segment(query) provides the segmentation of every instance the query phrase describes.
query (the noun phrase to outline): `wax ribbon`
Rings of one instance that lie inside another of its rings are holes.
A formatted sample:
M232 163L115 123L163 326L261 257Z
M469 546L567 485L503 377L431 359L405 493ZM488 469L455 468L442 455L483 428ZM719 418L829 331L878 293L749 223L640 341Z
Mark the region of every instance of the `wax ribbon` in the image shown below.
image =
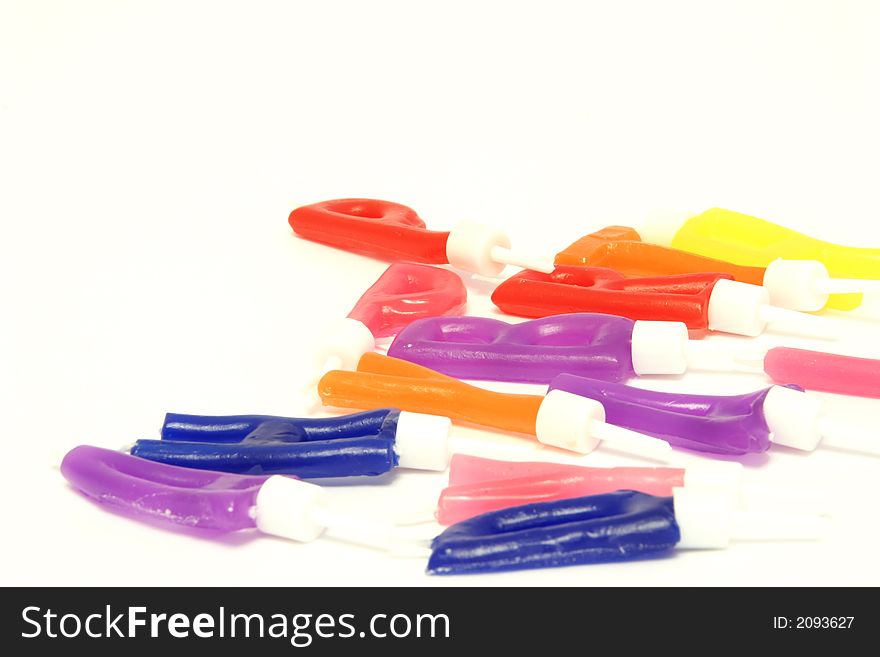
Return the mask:
M880 398L880 360L839 355L807 350L781 347L768 350L763 362L765 372L772 379L780 383L793 383L806 389L849 395Z
M413 323L398 334L388 351L388 355L415 363L457 378L546 384L554 377L563 372L583 375L613 381L626 380L635 376L632 363L631 342L634 321L626 318L592 313L574 313L569 315L549 317L516 324L480 317L428 318Z
M131 455L171 465L244 474L293 474L303 478L320 478L364 475L373 476L388 472L399 463L394 441L400 412L388 408L336 418L310 419L255 415L233 416L203 416L168 414L162 429L162 440L138 440L131 450Z
M518 505L613 492L617 490L636 490L647 494L670 496L674 488L685 486L685 470L681 468L628 467L598 468L548 463L511 463L455 454L450 469L450 485L442 491L438 501L436 518L440 524L449 525L480 514ZM467 478L469 469L475 476Z
M762 285L765 268L737 265L721 260L644 242L634 229L620 226L609 226L579 239L556 255L556 265L572 265L608 268L618 272L628 278L632 278L712 272L729 274L734 280L756 285Z
M303 206L292 211L288 220L291 227L297 234L307 239L368 256L391 261L402 260L419 263L434 264L447 263L446 244L450 233L427 230L425 223L414 210L406 206L385 201L368 199L339 199Z
M612 493L524 505L483 514L449 527L433 541L428 573L440 575L492 572L620 561L663 555L672 549L681 540L671 497L652 496L632 491L619 491Z
M74 487L97 502L112 507L130 517L153 520L162 523L228 532L256 527L250 510L255 506L257 493L269 476L246 476L171 466L133 457L116 451L83 445L72 449L62 461L61 472Z
M356 372L332 371L324 375L317 386L323 404L345 408L376 408L392 403L395 407L410 411L446 416L460 421L491 426L502 430L535 435L536 418L543 396L497 393L472 386L424 367L397 359L370 353L360 359Z
M605 408L608 422L663 439L675 446L704 452L735 455L764 452L771 446L770 430L763 412L763 403L771 388L766 388L747 394L728 396L669 393L646 390L622 384L563 374L555 378L550 385L551 390L558 389L600 401Z
M715 258L722 258L741 265L765 267L778 258L798 260L817 260L823 263L834 278L880 279L880 249L849 246L823 241L760 218L720 208L714 208L690 217L667 239L673 248ZM858 306L862 299L862 294L834 294L828 303L829 307L849 310Z
M364 323L376 339L394 335L413 321L426 317L461 314L466 304L467 294L461 278L451 270L422 265L405 263L395 263L390 265L377 281L363 294L347 317Z
M712 273L628 279L611 269L593 267L557 266L553 273L547 274L527 270L516 274L499 285L492 294L492 301L505 313L528 317L543 317L566 313L593 312L612 314L636 320L679 321L700 334L708 331L708 303L715 284L721 279L731 279L729 274Z

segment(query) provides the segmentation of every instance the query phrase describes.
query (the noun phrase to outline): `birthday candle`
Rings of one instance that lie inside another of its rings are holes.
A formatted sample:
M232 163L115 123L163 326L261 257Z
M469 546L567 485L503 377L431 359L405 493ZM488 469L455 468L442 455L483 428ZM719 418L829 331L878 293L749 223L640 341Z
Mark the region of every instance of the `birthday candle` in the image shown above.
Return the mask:
M566 373L613 382L623 382L633 377L656 374L680 374L692 370L731 372L765 373L773 381L782 384L791 383L805 389L880 398L880 360L855 357L777 346L767 350L752 347L736 348L706 340L691 340L686 326L682 322L635 321L620 317L589 313L570 313L513 324L494 319L479 317L428 318L415 322L398 334L388 351L390 356L419 364L450 376L466 379L546 384L559 374Z
M826 305L840 309L853 309L861 303L861 294L840 294L878 288L876 283L850 279L880 279L880 249L849 246L823 241L759 218L719 208L714 208L701 213L683 213L665 216L654 216L639 229L640 236L646 241L710 257L723 259L739 265L776 268L781 279L779 286L780 293L792 294L801 303L818 300L832 294ZM786 282L798 280L807 284L785 288ZM827 270L819 268L804 261L819 261ZM782 264L773 264L780 258L785 259Z
M408 324L421 318L460 314L466 305L467 293L461 278L453 272L441 268L412 264L392 264L369 289L365 291L346 318L323 329L320 343L314 346L314 358L322 365L323 371L339 368L349 369L354 367L361 355L374 350L376 339L394 335Z
M685 486L686 471L682 468L655 467L647 468L631 467L597 468L549 463L522 463L498 461L462 455L454 455L450 467L450 481L439 497L437 508L437 519L440 524L449 525L483 513L524 504L612 492L616 490L635 490L654 495L672 495L672 488ZM739 463L718 462L710 463L734 470L742 467ZM734 482L738 476L731 474L722 477Z
M873 281L832 278L826 266L817 260L798 260L774 259L764 267L746 266L642 241L638 233L633 228L610 226L579 239L556 256L555 264L604 267L614 270L628 278L686 274L704 272L728 273L735 281L762 286L767 290L771 305L798 311L816 311L827 305L831 293L863 292L880 289L880 281Z
M289 223L294 232L307 239L388 261L401 261L431 264L448 264L463 270L487 276L497 276L507 264L542 271L553 271L552 258L536 257L511 250L508 236L497 229L470 221L461 221L448 232L430 231L416 212L407 206L375 199L338 199L296 208L289 216Z
M880 434L827 418L821 399L794 387L777 385L750 393L730 396L671 393L646 390L622 384L564 374L555 378L550 385L550 391L560 390L594 399L602 403L610 422L666 440L670 445L703 452L736 455L766 451L772 443L811 452L820 445L872 455L880 455Z
M760 335L769 323L780 324L788 331L821 337L831 337L830 323L824 318L776 307L770 304L769 294L764 287L733 281L728 273L701 273L628 279L612 269L561 265L550 274L528 271L520 272L500 284L492 294L492 301L505 313L528 317L544 317L563 313L596 312L619 315L636 320L683 321L693 331L718 331L750 336Z
M710 488L726 494L740 507L766 509L772 506L815 512L826 507L822 491L789 486L760 484L744 480L742 464L731 461L703 461L691 463L686 467L618 467L602 468L558 463L501 461L460 454L454 454L449 467L449 485L442 491L437 504L436 518L440 524L449 525L486 512L523 504L605 493L617 490L634 490L653 495L670 496L677 487L693 487Z
M634 491L624 491L515 506L483 514L450 526L433 541L427 572L438 575L481 573L613 562L662 556L676 549L722 548L734 541L816 540L823 532L823 521L817 514L750 511L736 509L724 493L700 488L674 488L672 496L656 496Z
M763 361L763 369L774 381L792 383L807 389L843 394L880 398L880 360L832 354L808 350L783 347L776 347L768 351Z
M656 374L681 374L688 370L755 371L755 349L732 349L726 345L690 339L686 325L680 322L647 321L594 313L569 313L513 324L494 319L479 317L427 318L413 323L398 334L388 351L389 356L413 362L457 378L546 384L559 373L571 373L609 381L624 381L637 376Z
M346 318L332 322L322 328L318 342L310 350L311 363L307 366L301 385L299 410L305 414L312 413L320 403L314 396L315 385L322 374L333 369L354 369L360 356L375 349L377 339L394 335L408 324L421 318L460 314L466 305L467 293L461 278L452 271L431 266L406 263L396 263L389 266L378 279L360 298Z
M185 468L153 462L111 450L84 445L72 449L62 460L61 472L72 486L96 502L136 519L217 532L230 532L257 529L261 532L307 543L325 534L379 549L394 550L394 536L390 528L377 522L354 518L336 512L328 502L319 486L283 476L245 476Z
M442 268L404 263L396 263L389 266L376 282L363 294L348 315L346 319L357 321L367 328L372 336L377 339L394 335L411 323L421 318L461 314L467 302L467 292L462 280L457 274Z

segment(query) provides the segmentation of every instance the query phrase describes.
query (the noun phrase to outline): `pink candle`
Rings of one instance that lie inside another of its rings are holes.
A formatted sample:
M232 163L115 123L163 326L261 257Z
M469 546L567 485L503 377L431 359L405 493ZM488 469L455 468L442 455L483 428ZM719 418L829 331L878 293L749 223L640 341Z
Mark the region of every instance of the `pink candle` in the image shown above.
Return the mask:
M506 462L455 454L450 465L450 486L442 491L438 504L437 518L441 524L448 525L487 512L524 504L606 493L623 489L629 489L660 496L670 496L673 488L685 486L685 470L680 468L623 467L611 468L595 468L539 462Z

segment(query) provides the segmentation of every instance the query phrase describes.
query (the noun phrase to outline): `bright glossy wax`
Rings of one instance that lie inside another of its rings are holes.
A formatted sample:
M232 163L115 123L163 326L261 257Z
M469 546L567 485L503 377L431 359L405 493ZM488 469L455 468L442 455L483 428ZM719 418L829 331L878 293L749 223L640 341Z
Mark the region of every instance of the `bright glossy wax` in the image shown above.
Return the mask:
M848 246L823 241L759 218L719 208L714 208L688 219L672 238L671 247L710 257L723 259L742 265L764 267L777 258L811 260L817 260L823 263L833 278L880 279L880 249ZM860 304L862 295L858 294L831 295L828 307L851 310Z
M566 372L613 381L622 381L634 377L631 343L634 322L628 318L592 313L575 313L548 317L516 324L480 317L442 317L422 319L403 329L397 336L388 351L388 355L415 363L457 378L546 384L558 374Z
M559 265L571 265L609 268L631 278L712 272L729 274L734 280L755 285L762 285L765 268L738 265L722 260L680 250L643 242L637 232L632 228L617 226L610 226L581 238L556 255L555 262Z
M448 269L408 263L393 263L361 297L347 317L362 322L376 338L392 336L411 323L421 318L461 314L466 304L467 295L464 283L458 275Z
M437 519L440 524L449 525L483 513L525 504L606 493L618 490L636 490L653 495L670 496L673 488L684 486L684 470L680 468L656 468L634 467L596 468L535 462L504 462L457 454L453 458L450 468L450 485L442 491L438 501Z

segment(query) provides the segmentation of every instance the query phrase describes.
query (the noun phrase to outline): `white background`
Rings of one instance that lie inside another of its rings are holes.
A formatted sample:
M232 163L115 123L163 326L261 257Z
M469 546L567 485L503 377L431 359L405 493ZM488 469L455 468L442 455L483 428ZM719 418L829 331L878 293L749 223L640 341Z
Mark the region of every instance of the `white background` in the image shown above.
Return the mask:
M68 488L56 468L64 451L82 442L114 448L140 437L156 437L164 412L291 414L302 365L321 322L344 316L385 264L298 240L288 228L287 215L297 205L346 196L378 197L411 205L436 230L466 217L503 226L517 242L549 253L606 224L634 225L653 208L721 206L761 216L827 239L880 247L877 198L880 55L880 3L872 2L311 2L4 2L0 3L0 409L2 420L2 584L399 584L416 586L454 584L877 584L877 486L880 462L823 450L807 456L776 449L749 468L753 479L829 488L836 508L827 540L814 544L746 544L647 562L459 578L428 578L422 560L398 560L323 539L307 546L247 535L219 543L151 528L103 511ZM401 474L366 486L333 488L341 503L387 509L402 499L429 504L443 484L441 475ZM757 389L766 382L759 376L688 375L680 380L641 383L669 390L733 392ZM838 320L848 336L838 350L879 356L877 312L867 310ZM880 401L827 396L829 412L876 433ZM457 430L462 438L528 446L522 439ZM486 296L471 290L471 313L491 313ZM623 462L598 452L587 463Z

